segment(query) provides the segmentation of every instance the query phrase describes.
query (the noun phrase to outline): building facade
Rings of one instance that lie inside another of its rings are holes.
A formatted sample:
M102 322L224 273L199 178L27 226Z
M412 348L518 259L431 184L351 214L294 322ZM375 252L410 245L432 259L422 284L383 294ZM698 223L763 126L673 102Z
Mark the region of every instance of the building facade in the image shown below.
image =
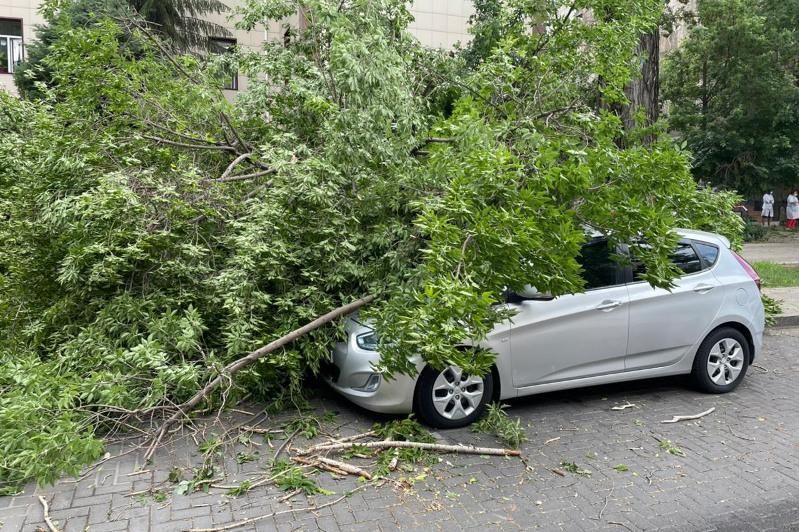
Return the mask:
M435 48L452 49L456 43L465 43L469 40L468 21L474 11L472 0L414 0L411 11L415 19L408 28L424 45ZM45 22L38 11L42 0L0 0L0 88L14 93L13 72L15 67L24 57L25 45L35 39L35 27ZM232 36L219 40L221 46L236 45L256 49L266 40L282 38L283 30L278 24L248 32L236 30L226 15L211 16L210 20L231 29ZM660 50L662 56L677 47L687 35L688 27L681 19L696 11L696 0L670 0L669 6L678 21L670 33L661 35ZM247 79L234 74L226 85L232 97L236 91L247 89ZM302 26L302 19L298 15L288 23L297 27ZM228 0L228 4L233 8L238 0Z
M25 46L35 38L35 27L46 23L39 13L40 0L0 0L0 88L15 94L13 74L15 68L24 58ZM466 42L469 38L468 29L468 20L473 11L471 0L415 0L411 10L415 19L409 28L425 46L450 49L458 42ZM256 49L265 41L283 37L283 29L276 23L273 27L261 28L247 32L234 29L233 24L224 14L208 17L212 21L229 28L232 36L218 39L219 46L236 45ZM238 90L247 90L247 79L234 73L232 79L225 81L230 97ZM297 16L295 20L288 20L290 24L299 26L303 23ZM235 7L236 0L228 0L228 6Z

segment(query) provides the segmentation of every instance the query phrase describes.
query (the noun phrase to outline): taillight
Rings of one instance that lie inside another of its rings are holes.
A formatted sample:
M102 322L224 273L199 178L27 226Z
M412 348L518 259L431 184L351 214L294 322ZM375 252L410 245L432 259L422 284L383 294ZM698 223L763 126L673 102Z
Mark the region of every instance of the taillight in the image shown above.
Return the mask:
M759 290L761 289L761 278L749 263L735 252L731 252L741 266L755 283Z

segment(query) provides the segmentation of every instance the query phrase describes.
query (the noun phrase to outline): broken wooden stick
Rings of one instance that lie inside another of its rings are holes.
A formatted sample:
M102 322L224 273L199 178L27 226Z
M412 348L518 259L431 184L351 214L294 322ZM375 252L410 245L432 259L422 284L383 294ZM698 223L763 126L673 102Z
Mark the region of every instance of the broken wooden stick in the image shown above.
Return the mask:
M715 411L715 407L711 407L711 408L705 411L695 415L676 415L670 420L664 420L660 423L674 423L682 421L693 420L701 418L710 414Z
M43 508L43 512L44 520L47 525L50 532L61 532L55 525L49 515L49 506L47 500L43 496L39 495L38 499Z
M177 411L163 422L160 428L156 431L144 456L143 467L152 457L159 444L171 426L184 417L200 404L208 395L222 384L229 381L235 374L262 358L301 337L341 317L349 314L373 301L376 296L370 295L339 307L321 316L307 324L289 333L229 364L213 379L191 398L177 407Z
M345 477L349 475L348 472L328 464L323 463L317 460L293 456L292 455L291 459L296 462L301 464L318 468L332 473L341 477Z
M307 449L307 451L309 454L315 451L316 448L328 446L334 444L338 444L352 442L366 438L377 435L375 431L368 431L365 432L346 437L340 438L329 438L332 440L330 442L317 444Z
M445 453L468 454L503 456L521 456L520 450L511 449L480 447L457 445L450 445L409 441L389 441L381 441L362 443L349 443L333 444L322 446L316 446L312 452L320 452L337 451L351 448L357 446L376 449L395 448L414 448ZM306 455L311 453L308 449L303 451L297 451L301 455Z
M315 459L322 464L326 464L346 472L346 473L362 477L368 480L372 480L372 475L367 471L361 468L351 464L319 456L316 456Z

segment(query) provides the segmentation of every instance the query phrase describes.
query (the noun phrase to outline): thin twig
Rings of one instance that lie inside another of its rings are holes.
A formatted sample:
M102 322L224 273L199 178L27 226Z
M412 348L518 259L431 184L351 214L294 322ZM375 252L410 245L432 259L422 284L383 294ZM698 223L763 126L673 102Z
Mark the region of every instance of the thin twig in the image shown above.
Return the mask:
M299 433L301 429L298 428L290 434L286 439L278 448L275 453L273 458L273 462L277 461L278 458L282 452L291 442Z
M290 499L299 494L302 490L303 489L297 489L284 496L279 499L278 498L278 502L285 502Z
M732 435L743 440L750 441L756 441L756 438L747 436L744 436L737 433L735 431L730 425L727 425L729 431L730 431Z
M236 148L227 145L209 144L207 145L193 144L177 142L159 137L148 135L142 135L143 138L157 142L178 147L201 150L214 150L231 151L235 152Z
M608 505L609 499L612 495L615 488L615 486L612 486L609 492L606 496L604 500L604 504L597 517L595 518L591 517L591 519L596 520L601 520L602 516Z
M632 532L634 530L627 525L621 522L613 521L609 521L606 523L613 525L617 525L623 527Z
M693 420L706 416L715 411L715 407L711 407L711 408L705 411L695 415L676 415L670 420L664 420L660 423L674 423L682 421Z
M39 495L38 499L41 504L43 508L43 514L45 522L49 528L50 532L61 532L55 525L51 519L49 515L49 506L47 500L43 496Z
M248 174L244 174L225 177L221 177L216 179L211 179L210 182L220 183L235 182L247 180L256 178L275 173L275 169L268 169Z
M189 532L221 532L243 527L268 518L286 514L308 511L313 512L332 506L340 502L346 498L359 491L366 488L368 483L358 487L336 499L328 503L318 506L290 509L271 513L247 519L219 527L209 528L202 528L190 529Z

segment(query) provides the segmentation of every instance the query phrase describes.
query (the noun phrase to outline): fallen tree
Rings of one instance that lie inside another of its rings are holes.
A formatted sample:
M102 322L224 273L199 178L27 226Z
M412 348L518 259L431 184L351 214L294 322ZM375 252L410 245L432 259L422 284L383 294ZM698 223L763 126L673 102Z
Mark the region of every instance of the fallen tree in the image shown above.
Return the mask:
M377 297L367 312L380 332L383 371L413 371L408 358L416 354L432 365L457 364L473 374L487 370L492 354L456 349L463 339L478 341L506 315L496 310L505 288L531 284L557 295L583 289L577 257L588 224L620 241L648 241L638 252L652 285L668 286L675 273L670 261L675 225L720 230L735 240L740 220L731 212L734 196L696 188L688 171L688 157L665 135L648 145L617 141L626 133L610 104L623 99L640 33L658 20L661 1L587 0L584 7L607 11L590 24L560 3L522 6L521 19L500 9L502 20L540 20L558 31L543 34L512 24L471 70L457 57L426 50L406 31L410 16L403 0L343 3L320 0L253 3L242 22L244 28L279 20L302 8L308 27L292 38L202 64L191 57L174 56L139 24L103 17L59 36L45 61L53 80L40 99L26 102L0 93L0 241L0 489L33 478L48 482L102 455L102 436L121 430L147 430L154 443L199 405L214 409L246 396L258 399L301 392L304 374L318 370L341 326L320 327L358 306L362 293ZM217 81L233 66L250 78L250 89L231 103L220 92Z

